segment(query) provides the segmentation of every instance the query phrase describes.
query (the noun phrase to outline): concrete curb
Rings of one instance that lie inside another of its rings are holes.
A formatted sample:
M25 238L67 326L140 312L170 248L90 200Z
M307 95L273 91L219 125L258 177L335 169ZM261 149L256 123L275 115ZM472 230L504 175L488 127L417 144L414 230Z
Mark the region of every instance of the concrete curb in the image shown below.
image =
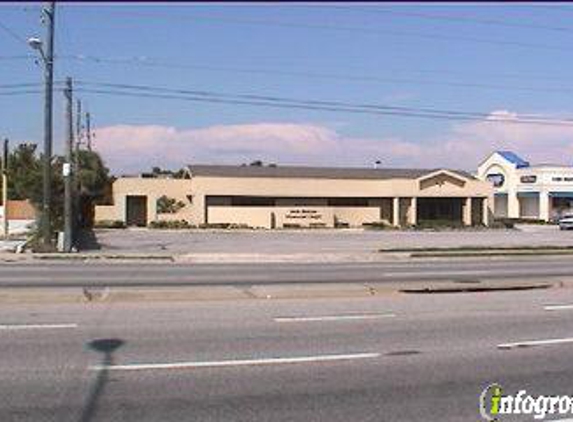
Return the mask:
M17 253L0 253L0 262L16 262L55 261L79 261L83 262L94 261L118 262L133 261L145 261L172 262L176 259L174 255L168 254L113 254L107 253L103 254L89 253L72 253L68 254L62 253L28 253L18 254Z
M173 301L184 302L238 300L322 299L335 298L361 298L411 293L452 293L493 292L556 288L573 288L573 278L556 278L523 282L502 279L486 281L459 281L449 280L434 282L380 283L358 283L336 284L319 283L299 284L239 286L194 286L172 287L126 287L44 288L40 287L28 288L0 288L0 304L44 304L69 303L88 304L126 302L166 302Z

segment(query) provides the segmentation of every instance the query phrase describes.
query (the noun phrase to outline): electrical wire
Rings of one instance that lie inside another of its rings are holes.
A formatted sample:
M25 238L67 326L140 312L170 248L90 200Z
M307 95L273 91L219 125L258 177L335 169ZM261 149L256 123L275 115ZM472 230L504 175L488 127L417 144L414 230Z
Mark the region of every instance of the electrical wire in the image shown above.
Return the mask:
M466 36L460 34L452 35L414 31L407 31L379 28L373 28L324 24L310 24L270 20L222 17L202 14L186 15L160 15L155 12L151 14L140 11L135 12L129 12L129 16L133 18L138 16L151 17L155 19L161 18L183 20L191 20L201 24L207 21L244 25L291 28L312 29L345 32L351 32L373 34L385 34L390 35L412 37L420 39L432 39L446 41L463 41L477 43L483 43L492 45L551 50L570 52L570 48L547 44L537 44L511 40L483 38Z
M421 18L422 19L444 21L462 23L473 23L483 25L487 25L512 28L518 28L573 33L573 28L560 26L551 26L532 23L520 22L512 22L493 19L487 19L470 16L453 15L445 14L433 14L416 11L409 11L386 8L363 7L347 6L325 6L321 5L320 8L326 8L336 10L341 10L360 13L377 14L381 14ZM314 6L307 6L312 8Z
M8 34L14 39L21 43L23 43L27 45L27 40L21 36L13 30L1 22L0 23L0 28L5 31L4 32Z
M573 93L573 89L561 86L555 87L510 86L503 84L495 84L449 81L440 81L423 79L370 76L349 75L279 70L275 69L226 67L206 65L188 65L162 61L146 57L137 57L116 59L79 54L81 55L65 55L58 58L66 60L88 61L97 63L122 64L137 66L170 68L177 69L193 69L234 73L257 74L265 74L308 78L315 79L325 79L372 83L386 83L415 84L441 86L448 86L458 88L484 89L502 91L540 92L558 94Z
M159 98L224 104L264 106L293 109L298 109L355 113L438 119L491 122L519 124L530 124L573 127L573 120L540 118L541 117L510 117L488 113L469 112L433 109L421 109L380 105L374 105L354 104L328 101L298 100L265 96L238 94L220 94L202 91L176 90L147 87L139 91L135 88L128 88L132 91L116 86L121 84L101 84L95 83L95 88L89 88L90 84L80 83L80 88L76 89L87 93L114 95L142 98ZM88 86L87 88L81 87L82 84ZM101 85L105 88L97 88Z

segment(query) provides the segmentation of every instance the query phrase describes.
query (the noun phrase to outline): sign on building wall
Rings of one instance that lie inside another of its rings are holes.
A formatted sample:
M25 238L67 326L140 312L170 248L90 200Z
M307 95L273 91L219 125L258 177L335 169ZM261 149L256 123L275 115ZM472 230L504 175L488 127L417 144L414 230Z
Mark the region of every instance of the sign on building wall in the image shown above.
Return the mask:
M314 209L296 208L298 209L288 209L286 212L284 217L286 222L306 223L311 222L324 223L324 217L323 213L318 210Z
M491 183L492 183L495 188L498 188L503 186L505 181L505 177L503 174L499 173L494 173L492 174L488 174L485 179Z
M334 218L333 209L326 207L277 207L272 210L276 217L276 223L277 227L290 226L295 227L302 227L321 226L332 227L334 224Z

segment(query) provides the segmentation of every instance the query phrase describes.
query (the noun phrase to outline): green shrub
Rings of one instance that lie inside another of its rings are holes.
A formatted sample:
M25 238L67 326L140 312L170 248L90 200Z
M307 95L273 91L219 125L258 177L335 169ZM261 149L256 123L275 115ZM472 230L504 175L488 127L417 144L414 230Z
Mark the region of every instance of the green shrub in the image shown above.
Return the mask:
M490 226L490 228L497 229L512 229L515 227L515 223L507 219L495 219Z
M392 226L391 225L384 221L377 221L375 222L371 222L363 223L362 225L364 228L378 230L383 230L392 228Z
M229 223L204 223L199 225L199 228L204 229L226 229L230 227L232 225Z
M458 229L464 227L463 223L459 221L446 220L438 219L432 220L418 220L416 227L418 229Z
M94 224L94 228L98 228L117 229L122 229L126 228L126 223L120 220L99 220L101 221L96 221Z
M252 229L253 227L246 224L232 223L226 228L231 229Z
M174 198L171 198L165 195L163 195L157 199L156 204L157 209L157 213L162 214L172 214L176 213L180 210L185 207L185 203L181 201Z
M156 220L158 221L153 221L149 223L148 227L152 229L189 229L194 227L185 220L170 220L172 221L164 220Z
M522 224L549 225L554 224L553 222L548 222L544 220L539 219L517 218L499 218L494 220L495 222L499 222L506 225L507 226L509 225Z

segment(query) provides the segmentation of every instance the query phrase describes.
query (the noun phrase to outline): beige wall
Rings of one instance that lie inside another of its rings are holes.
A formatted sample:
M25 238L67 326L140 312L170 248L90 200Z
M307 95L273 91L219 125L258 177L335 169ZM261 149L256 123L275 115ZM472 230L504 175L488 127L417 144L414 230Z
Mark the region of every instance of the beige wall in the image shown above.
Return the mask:
M310 206L298 207L294 206L260 207L248 207L215 206L209 207L208 220L210 224L226 223L231 224L244 224L255 227L271 228L271 214L275 214L275 222L277 229L287 224L297 224L303 227L308 227L313 223L324 224L328 227L333 227L335 220L353 227L358 227L366 223L380 222L380 208L374 207L318 207Z
M379 222L382 220L381 215L381 211L379 207L334 207L333 212L337 220L342 223L346 223L353 227L361 226L365 223L370 223ZM387 219L386 223L390 223Z
M120 220L125 221L126 215L126 197L140 195L147 196L147 217L148 223L157 220L173 219L177 220L182 219L189 221L193 221L193 206L188 201L187 196L192 194L192 181L188 179L174 179L125 177L117 179L113 185L113 205L95 206L95 221L108 220ZM164 195L179 200L185 203L185 207L175 214L158 214L156 207L156 200Z
M217 206L209 208L208 221L211 224L245 224L251 227L258 228L271 228L271 213L274 207L238 207Z
M112 208L105 206L96 206L96 220L125 220L125 204L127 195L146 195L148 199L148 222L158 219L183 219L197 225L207 222L205 200L205 196L263 196L288 198L279 200L275 208L299 206L300 202L297 197L315 197L315 201L307 202L305 208L323 208L325 213L330 212L324 200L316 197L370 197L377 198L369 200L368 207L332 207L332 219L337 215L342 222L347 218L350 225L360 225L364 222L371 222L385 220L392 221L392 198L397 197L403 198L400 202L400 219L403 224L414 217L410 209L410 198L421 197L473 197L488 198L488 206L491 213L493 208L493 189L489 183L478 180L462 178L445 170L419 179L364 180L342 179L284 178L250 178L210 177L196 176L192 179L168 179L120 178L114 183L113 190L114 203ZM270 225L268 207L229 207L223 200L218 206L211 206L209 212L209 223L219 222L242 223L252 220L252 226L266 227ZM177 214L156 215L156 201L162 194L184 202L186 206ZM193 194L193 204L189 203L187 196ZM278 226L280 212L276 214Z

